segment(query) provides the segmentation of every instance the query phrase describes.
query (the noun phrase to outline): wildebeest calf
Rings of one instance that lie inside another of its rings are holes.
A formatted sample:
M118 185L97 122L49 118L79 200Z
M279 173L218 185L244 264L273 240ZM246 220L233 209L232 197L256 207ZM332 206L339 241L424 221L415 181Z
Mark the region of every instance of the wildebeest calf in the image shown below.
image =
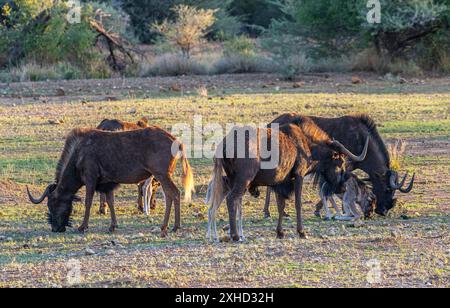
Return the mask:
M320 217L322 208L324 208L326 212L325 220L331 220L333 217L329 209L328 202L329 200L335 209L337 215L333 218L337 220L357 220L363 217L362 216L357 208L358 205L365 218L370 218L376 207L376 197L367 182L361 180L354 174L350 173L348 180L344 183L343 192L336 191L332 192L327 189L327 185L325 182L323 185L320 193L322 202L317 205L315 215ZM335 195L342 200L344 209L344 215L342 215L341 211L334 198Z

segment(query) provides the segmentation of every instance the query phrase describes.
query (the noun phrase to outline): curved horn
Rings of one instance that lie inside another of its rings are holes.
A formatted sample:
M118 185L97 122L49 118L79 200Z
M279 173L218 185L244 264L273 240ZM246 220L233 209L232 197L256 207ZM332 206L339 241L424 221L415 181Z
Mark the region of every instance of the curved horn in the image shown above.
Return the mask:
M405 175L402 180L401 183L398 183L398 181L399 177L397 172L393 172L390 179L390 184L392 189L397 190L403 187L406 182L406 181L408 174L405 174Z
M411 192L414 186L415 178L416 174L414 174L410 183L408 187L409 188L404 189L403 186L403 184L401 188L398 189L401 191L401 192L406 194Z
M400 186L398 184L398 173L395 171L394 170L391 174L390 179L390 185L393 190L396 190L400 188Z
M366 158L368 151L370 139L370 137L368 137L363 151L361 155L357 156L350 151L342 144L338 141L333 141L333 145L338 146L336 147L340 148L341 152L346 155L352 160L356 162L363 162Z
M38 199L34 198L31 194L29 190L28 186L26 187L29 199L33 204L41 204L49 194L52 186L54 184L52 184L48 186L41 197Z

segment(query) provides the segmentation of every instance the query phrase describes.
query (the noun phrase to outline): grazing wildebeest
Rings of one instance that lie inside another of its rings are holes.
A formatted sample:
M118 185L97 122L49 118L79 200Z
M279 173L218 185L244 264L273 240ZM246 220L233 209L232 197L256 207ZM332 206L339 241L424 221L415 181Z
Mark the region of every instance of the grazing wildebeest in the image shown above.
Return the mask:
M111 120L107 119L103 120L97 128L97 129L101 130L114 132L121 131L128 131L140 129L147 128L149 127L148 120L145 116L136 123L127 122L115 119ZM138 209L142 212L144 212L144 197L146 202L150 202L152 210L156 208L156 194L160 184L154 179L150 182L151 187L144 187L144 183L140 183L138 186ZM106 201L106 194L100 192L100 202L99 213L105 215L106 213L106 209L108 205ZM151 195L150 201L146 200L148 195Z
M408 174L404 176L401 182L399 180L399 174L390 168L391 163L389 153L377 129L375 121L365 114L360 115L347 116L336 118L309 117L315 124L332 138L340 141L347 148L352 152L356 152L363 147L364 142L369 135L370 137L370 144L369 151L365 160L361 162L352 162L347 166L350 171L359 169L367 173L373 186L373 193L375 194L377 201L376 213L382 216L386 216L391 209L395 207L396 203L395 194L397 190L403 193L410 193L413 188L415 180L415 174L414 174L408 187L404 188ZM279 117L272 122L282 125L294 122L303 116L293 113L289 113ZM269 207L270 205L270 189L267 191L265 213L266 217L270 217Z
M326 220L331 220L333 216L330 211L328 205L329 201L331 202L337 214L335 218L337 220L357 220L363 217L362 216L357 209L358 204L365 218L370 218L376 207L376 198L367 182L359 179L356 175L349 173L348 178L345 183L343 188L343 192L330 192L327 188L327 183L324 183L320 192L323 206L326 212ZM342 200L344 209L344 215L342 215L341 211L334 198L333 195L335 195ZM321 208L316 208L316 216L320 216Z
M118 227L114 209L114 190L121 184L138 184L153 176L160 182L165 195L166 203L166 211L161 235L166 236L167 232L172 204L175 204L175 221L174 232L181 227L180 192L172 179L178 161L181 155L183 174L183 186L185 190L185 200L189 201L194 191L194 183L192 171L188 161L184 145L169 133L158 127L153 126L145 129L123 132L109 132L93 129L74 129L67 138L63 152L57 167L55 183L48 186L42 196L37 199L32 196L27 188L30 201L35 204L41 204L48 196L49 221L53 232L65 232L70 223L70 218L73 208L72 204L76 194L82 186L86 186L85 214L84 219L79 231L84 232L88 229L89 217L94 195L96 191L105 193L111 213L111 233Z
M225 139L216 154L211 197L212 203L209 214L208 238L213 230L215 239L217 239L216 225L216 212L222 202L227 199L230 222L230 233L232 240L237 241L243 239L242 216L242 197L248 189L251 193L257 193L257 187L264 186L269 186L276 192L280 217L278 223L277 232L279 239L284 237L282 225L286 201L293 192L295 193L295 205L297 213L297 231L301 238L307 238L303 228L302 213L302 194L303 180L306 175L312 173L317 174L333 187L342 185L345 172L345 162L347 157L356 161L364 161L369 143L368 139L361 156L356 156L345 148L341 143L333 140L308 118L299 118L290 124L281 126L277 135L274 135L274 129L235 128ZM267 144L270 148L278 147L277 167L269 169L261 168L265 160L261 155L261 144ZM245 147L245 158L238 157L236 152L231 154L227 145L232 140L232 149ZM239 218L239 233L237 229L236 214ZM245 136L245 140L239 140L234 137L237 136ZM248 137L245 132L249 132Z

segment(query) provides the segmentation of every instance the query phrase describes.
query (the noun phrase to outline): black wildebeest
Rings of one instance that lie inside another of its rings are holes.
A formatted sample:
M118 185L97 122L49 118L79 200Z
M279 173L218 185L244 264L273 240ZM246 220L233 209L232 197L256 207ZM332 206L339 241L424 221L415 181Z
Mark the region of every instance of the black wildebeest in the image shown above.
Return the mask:
M172 204L175 204L175 224L173 232L181 227L180 192L172 179L178 161L181 155L183 174L183 186L185 190L185 200L190 201L194 188L194 183L192 171L187 157L184 145L169 133L158 127L154 126L141 130L122 132L108 132L92 129L74 129L67 138L63 152L57 167L55 183L48 186L42 196L37 199L32 196L27 188L30 201L35 204L41 204L48 196L48 216L53 232L65 232L70 223L70 217L72 212L75 195L82 186L86 186L85 214L83 222L78 231L85 232L88 228L90 212L94 195L96 191L105 193L111 213L111 233L118 227L114 209L114 190L121 184L138 184L153 176L161 183L166 198L166 211L161 235L166 236L167 232Z
M97 129L101 130L114 132L123 131L128 131L140 129L147 128L149 127L148 120L145 116L136 123L127 122L115 119L111 120L107 119L103 120L97 128ZM150 188L152 191L150 200L151 208L154 209L156 208L156 195L157 191L161 184L154 179L151 182L151 186ZM144 212L144 207L143 202L144 196L147 192L144 189L144 183L140 183L138 186L138 209L142 212ZM106 193L100 193L100 201L99 214L106 214L106 209L108 205L106 201Z
M369 175L377 201L376 213L382 216L386 216L391 209L395 207L396 203L395 194L397 190L403 193L410 193L413 189L415 178L414 174L408 187L404 188L407 177L407 173L399 184L399 174L390 168L391 163L389 153L378 131L375 121L367 115L363 114L337 118L309 117L315 124L332 138L340 141L347 148L352 152L356 152L364 146L364 142L369 135L370 137L370 145L367 157L363 162L351 162L347 169L351 170L361 170ZM282 125L297 121L301 116L295 113L283 114L272 122ZM265 212L266 216L270 216L269 208L270 202L270 190L267 191Z
M299 118L290 124L281 126L277 136L272 129L234 128L219 147L216 154L211 196L212 203L209 215L210 222L208 235L211 235L211 223L215 223L215 215L218 208L226 197L230 221L230 236L235 241L239 241L242 237L242 199L246 191L257 193L257 187L264 186L271 187L276 192L280 217L278 223L277 232L279 239L284 237L282 225L286 202L290 194L295 193L295 204L297 215L297 231L301 238L307 238L303 228L302 213L302 195L303 179L307 174L316 173L322 179L331 185L339 186L343 184L345 172L345 162L348 156L351 160L360 161L364 160L369 146L369 139L360 157L356 156L337 141L333 140L308 118ZM261 168L265 160L261 155L262 144L266 144L270 148L278 147L277 166L272 168ZM245 158L229 152L230 140L232 149L245 147ZM237 231L236 216L239 215L239 232ZM236 136L245 136L245 141L236 139ZM250 132L246 137L246 132Z

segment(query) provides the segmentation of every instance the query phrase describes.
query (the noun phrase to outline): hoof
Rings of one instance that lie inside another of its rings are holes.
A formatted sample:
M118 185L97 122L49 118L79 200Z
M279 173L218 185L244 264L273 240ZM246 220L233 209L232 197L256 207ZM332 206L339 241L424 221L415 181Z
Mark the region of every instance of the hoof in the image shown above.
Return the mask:
M334 217L334 220L339 221L353 221L358 220L354 217L350 216L338 216Z
M281 231L278 231L277 234L277 238L280 239L284 239L285 237L285 233Z
M315 217L319 218L323 217L321 215L321 212L319 211L315 211L317 212L314 212Z
M83 234L87 232L89 228L86 226L81 226L78 228L78 232Z
M241 239L239 235L234 235L233 237L232 235L232 240L235 242L240 242Z
M115 233L118 227L114 225L115 226L110 226L109 231L111 233Z
M177 233L179 231L180 227L175 227L172 229L172 233Z
M168 237L168 233L167 230L162 230L160 236L162 238L167 238Z
M144 208L140 206L137 207L139 208L137 208L140 213L144 213Z
M300 239L308 239L308 234L307 236L306 232L302 232L304 231L300 232L299 231L299 235Z
M331 217L326 217L322 220L327 221L328 221L328 222L333 220L333 218Z
M269 213L265 213L264 215L264 219L270 219L271 218L271 214Z

